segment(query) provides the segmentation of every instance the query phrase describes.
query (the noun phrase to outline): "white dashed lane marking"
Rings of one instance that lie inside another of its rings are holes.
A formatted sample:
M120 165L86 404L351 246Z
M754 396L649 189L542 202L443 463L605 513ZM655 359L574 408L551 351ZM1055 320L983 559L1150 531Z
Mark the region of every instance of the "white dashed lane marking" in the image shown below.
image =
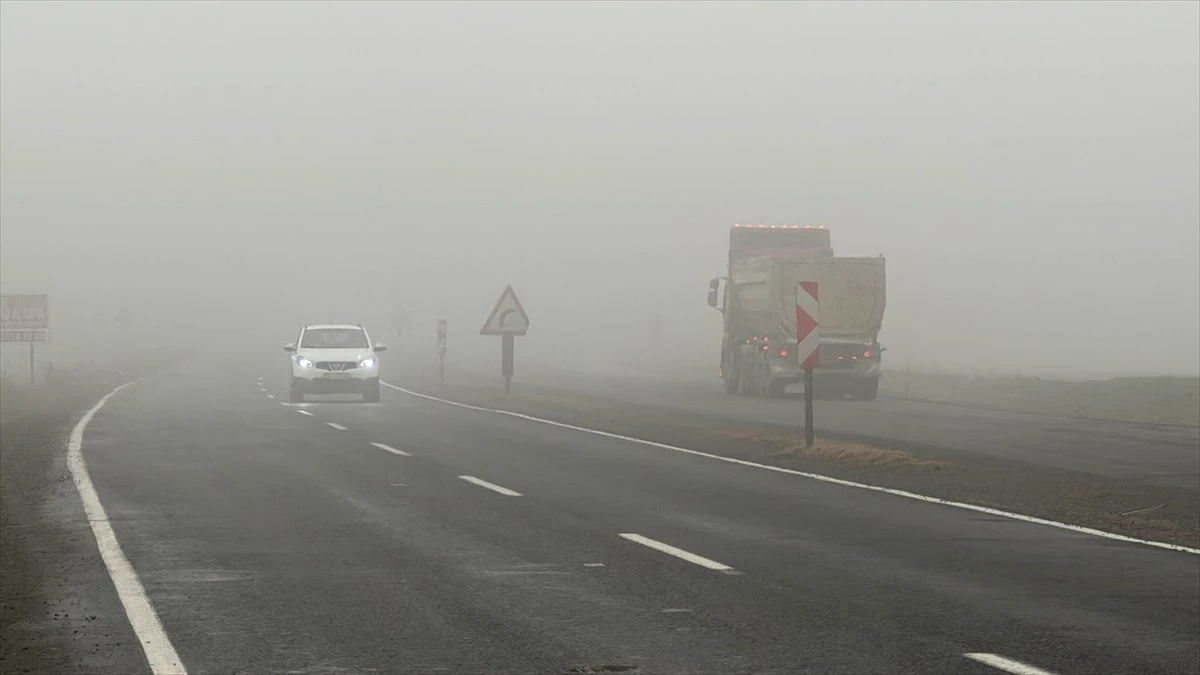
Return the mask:
M620 536L628 540L667 554L708 569L730 573L736 572L731 567L715 561L658 541L633 533L621 533Z
M465 481L493 491L506 496L519 497L521 493L503 487L483 480L472 476L464 475L460 475L459 478Z
M327 422L326 424L332 428L341 431L347 430L347 427L341 425L333 422Z
M313 413L310 412L305 410L297 410L298 413L304 415L309 416L313 416Z
M372 441L371 445L377 448L393 454L401 456L412 456L406 452L381 443L373 442Z

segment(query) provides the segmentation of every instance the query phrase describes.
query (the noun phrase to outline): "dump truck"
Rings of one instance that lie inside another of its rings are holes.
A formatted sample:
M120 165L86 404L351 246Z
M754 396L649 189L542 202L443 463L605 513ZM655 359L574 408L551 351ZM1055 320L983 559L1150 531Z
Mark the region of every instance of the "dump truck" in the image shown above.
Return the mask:
M728 275L710 281L709 304L723 313L724 330L719 371L727 393L775 397L783 395L787 386L803 379L796 347L796 289L799 281L818 281L820 300L820 362L814 373L815 393L822 398L852 398L872 401L878 394L882 346L878 342L886 300L885 257L834 257L827 229L778 226L735 226L731 235Z

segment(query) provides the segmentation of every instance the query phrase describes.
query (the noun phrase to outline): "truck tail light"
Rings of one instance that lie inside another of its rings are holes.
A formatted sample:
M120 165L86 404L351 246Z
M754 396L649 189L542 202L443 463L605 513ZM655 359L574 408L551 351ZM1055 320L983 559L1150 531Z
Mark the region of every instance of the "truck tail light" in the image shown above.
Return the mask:
M782 358L786 358L788 355L788 350L784 349L779 351L779 356Z
M872 352L868 350L867 350L863 352L863 357L868 359L872 357Z

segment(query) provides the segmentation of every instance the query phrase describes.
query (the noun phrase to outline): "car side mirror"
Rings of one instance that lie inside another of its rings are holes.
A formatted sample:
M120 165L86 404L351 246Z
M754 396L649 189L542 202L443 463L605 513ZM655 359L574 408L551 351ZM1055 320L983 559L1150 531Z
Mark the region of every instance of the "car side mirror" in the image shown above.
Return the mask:
M283 351L288 352L296 352L296 347L294 343L289 343L283 346Z
M374 351L378 352L382 352L387 350L387 345L378 343L374 345Z
M711 307L716 308L718 303L718 294L717 290L713 289L708 291L707 304Z
M720 279L718 278L710 279L709 289L707 299L707 304L711 307L718 308L719 297Z

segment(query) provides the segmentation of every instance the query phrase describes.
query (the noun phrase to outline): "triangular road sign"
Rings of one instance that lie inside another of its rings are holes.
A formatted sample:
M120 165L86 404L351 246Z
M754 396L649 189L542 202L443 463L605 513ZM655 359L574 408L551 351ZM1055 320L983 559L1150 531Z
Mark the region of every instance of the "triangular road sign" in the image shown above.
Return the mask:
M530 320L510 284L502 294L480 332L481 335L525 335L529 329Z

